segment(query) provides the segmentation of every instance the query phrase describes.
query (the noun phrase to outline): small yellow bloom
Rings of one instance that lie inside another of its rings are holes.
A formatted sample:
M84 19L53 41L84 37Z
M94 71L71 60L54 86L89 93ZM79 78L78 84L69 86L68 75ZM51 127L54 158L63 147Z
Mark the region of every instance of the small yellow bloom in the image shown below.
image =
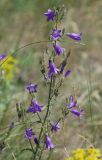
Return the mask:
M2 61L1 65L1 69L4 74L5 78L8 80L12 79L14 75L14 74L12 73L17 72L19 71L17 67L16 66L17 62L18 63L16 59L13 57L9 55L10 56L8 56Z

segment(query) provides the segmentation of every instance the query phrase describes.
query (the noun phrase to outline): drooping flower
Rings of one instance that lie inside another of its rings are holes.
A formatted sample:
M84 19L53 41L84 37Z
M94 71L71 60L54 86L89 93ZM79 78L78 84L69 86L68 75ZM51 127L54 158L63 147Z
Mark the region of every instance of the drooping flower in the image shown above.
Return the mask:
M1 54L0 57L0 61L2 61L5 57L6 59L6 54Z
M34 140L35 144L39 145L38 144L38 139L35 133L34 135Z
M64 79L65 78L71 73L71 70L67 70L64 75Z
M80 41L82 36L82 33L77 34L75 33L67 33L66 35L72 39L78 41Z
M49 62L49 67L50 69L48 73L48 75L49 79L52 75L52 74L56 75L59 70L57 69L54 63L54 61L53 63L50 59Z
M69 98L69 103L65 105L69 108L68 109L74 108L72 107L76 107L77 101L73 99L75 98L71 95Z
M53 29L52 33L50 35L51 39L52 37L54 41L55 41L61 38L61 30Z
M52 142L51 138L47 135L46 134L45 143L46 145L46 149L53 149L55 147L53 143Z
M54 122L56 123L52 123L51 125L51 129L52 133L54 130L56 132L60 129L61 129L59 122Z
M28 90L30 94L31 93L37 92L37 88L38 86L39 85L30 83L29 85L28 83L27 90Z
M43 105L38 104L37 100L35 98L32 102L31 106L27 109L27 112L33 112L31 113L41 112L43 107Z
M54 21L54 17L56 16L55 11L54 11L50 9L47 9L49 10L45 13L43 14L47 17L47 21L51 21L50 20Z
M84 110L82 109L74 109L69 111L76 116L81 118L84 112Z
M63 53L65 49L60 47L60 45L58 44L54 45L53 46L55 50L57 56L58 54L58 56L62 54L63 54Z
M32 139L33 137L33 132L31 128L29 128L25 130L25 135L26 139Z

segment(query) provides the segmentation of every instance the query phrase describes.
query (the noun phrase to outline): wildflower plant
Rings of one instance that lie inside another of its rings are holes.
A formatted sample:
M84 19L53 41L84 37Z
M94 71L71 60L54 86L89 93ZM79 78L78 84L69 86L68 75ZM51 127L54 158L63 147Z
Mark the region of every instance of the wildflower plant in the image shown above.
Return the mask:
M27 91L30 98L29 99L29 104L26 105L26 108L22 107L22 103L17 103L16 106L17 113L18 117L24 124L24 134L23 138L24 138L29 141L27 142L29 143L31 148L26 148L26 150L28 150L32 152L32 159L35 160L41 160L43 156L45 151L47 150L48 155L44 157L49 158L50 152L56 148L58 146L54 142L52 134L52 132L54 136L58 131L60 132L62 125L61 121L62 122L68 115L70 113L77 118L82 118L84 112L77 102L77 101L74 96L75 95L70 95L69 99L69 101L67 96L67 101L62 102L65 104L60 108L62 114L55 120L54 121L51 117L52 103L53 105L53 111L54 109L54 102L59 93L59 89L62 85L68 76L71 76L71 69L66 70L67 62L71 52L71 50L66 51L61 42L63 41L63 37L70 38L74 40L79 42L81 39L82 34L70 33L65 33L65 29L63 29L59 28L59 25L64 15L64 8L62 7L63 8L51 9L47 9L49 10L44 13L44 15L47 19L48 24L50 20L53 24L53 28L52 28L50 33L49 34L49 42L51 46L51 50L46 54L47 58L47 67L44 62L46 61L45 55L41 60L41 67L40 69L44 80L46 85L49 89L48 88L47 100L47 104L44 104L38 100L37 95L37 94L40 90L39 85L36 83L29 83L26 87L26 91ZM28 125L27 120L29 120L32 116L37 118L36 124L40 127L39 128L36 132L33 122ZM0 56L0 61L2 61L6 57L3 55ZM60 56L61 62L60 61L58 65L56 62L56 58L58 59ZM15 63L15 59L12 59L13 63Z

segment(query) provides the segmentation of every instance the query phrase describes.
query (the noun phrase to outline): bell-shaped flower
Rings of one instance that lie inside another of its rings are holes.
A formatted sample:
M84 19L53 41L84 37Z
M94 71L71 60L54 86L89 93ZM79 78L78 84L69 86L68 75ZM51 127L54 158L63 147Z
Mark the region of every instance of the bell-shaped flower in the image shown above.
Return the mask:
M27 90L28 90L30 94L31 93L37 92L37 88L38 86L39 85L30 83L29 85L28 83Z
M29 129L26 129L25 134L25 138L28 139L32 139L33 135L33 132L31 128L27 128Z
M47 135L46 134L45 143L46 145L46 149L53 149L55 147L53 143L52 142L51 138Z
M54 18L56 14L54 13L56 12L50 9L47 9L49 10L45 13L43 14L47 17L47 21L51 21L50 20L54 21Z
M77 41L81 41L82 35L82 33L77 34L75 33L67 33L66 35L72 39Z
M54 130L56 132L60 129L61 129L59 122L54 122L56 123L52 123L51 125L51 129L52 133Z
M52 75L52 74L56 75L58 72L59 71L56 67L54 63L54 61L53 63L50 59L49 61L49 70L48 75L49 79Z
M33 112L31 113L41 112L43 107L43 105L38 104L37 100L35 98L32 102L31 106L29 108L28 106L27 112Z
M78 117L82 118L83 114L84 114L84 110L82 109L73 109L69 111L71 112L71 113Z
M34 134L34 140L35 144L37 144L38 146L39 142L38 144L38 139L35 133Z
M68 109L74 108L72 107L76 107L77 101L73 99L75 98L71 95L69 98L69 103L68 103L65 105L69 108Z
M63 53L65 49L59 46L61 45L57 44L55 45L53 45L56 55L58 55L58 56L62 54L63 54Z
M51 38L55 41L61 38L61 30L53 29L52 33L50 35Z
M68 77L71 72L71 70L67 70L64 75L64 79L65 77L66 79L67 75Z

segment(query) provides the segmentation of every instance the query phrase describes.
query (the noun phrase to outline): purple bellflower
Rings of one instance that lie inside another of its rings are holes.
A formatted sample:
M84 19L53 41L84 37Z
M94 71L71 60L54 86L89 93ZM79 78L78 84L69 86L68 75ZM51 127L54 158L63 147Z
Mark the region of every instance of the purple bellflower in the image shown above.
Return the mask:
M63 54L63 53L65 49L60 47L60 45L58 44L54 45L53 46L55 50L57 56L58 54L58 56L62 54Z
M38 104L37 100L35 98L32 102L31 106L27 109L27 112L33 112L31 113L41 112L43 107L43 105Z
M64 75L64 79L65 78L71 73L71 70L67 70Z
M46 135L45 141L46 147L46 149L53 149L55 147L53 143L52 142L51 138L50 137Z
M51 39L52 37L54 41L55 41L61 38L61 33L60 35L61 31L62 30L59 30L53 29L52 33L50 35Z
M77 110L79 109L72 109L74 110L70 110L70 112L79 117L83 114L83 109Z
M35 144L37 144L38 146L39 142L38 144L38 139L35 133L34 135L34 140Z
M25 134L26 139L32 139L33 137L33 132L31 128L27 128L29 129L26 129Z
M62 74L66 65L66 63L62 63L60 67L60 73Z
M47 9L49 10L45 13L43 14L47 17L47 21L51 21L50 20L54 21L54 17L56 16L55 11L54 11L50 9Z
M49 67L50 69L48 73L48 75L49 79L52 75L52 74L56 75L59 70L57 69L54 63L54 61L53 63L50 59L49 62Z
M70 110L71 113L78 117L80 117L80 119L81 119L84 113L84 110L80 108L78 109L76 109Z
M82 33L78 34L74 33L67 33L66 35L72 39L78 41L80 41L82 36Z
M1 56L0 54L0 61L2 61L6 56L6 54L2 54Z
M73 99L75 98L71 95L69 98L69 104L67 104L65 105L69 108L67 109L72 109L70 108L76 107L77 101Z
M34 84L30 83L29 85L28 83L27 90L30 92L28 93L32 93L37 92L37 86L38 88L37 84Z
M52 123L51 125L51 129L52 133L54 130L56 132L60 129L61 129L59 122L54 122L56 123Z

